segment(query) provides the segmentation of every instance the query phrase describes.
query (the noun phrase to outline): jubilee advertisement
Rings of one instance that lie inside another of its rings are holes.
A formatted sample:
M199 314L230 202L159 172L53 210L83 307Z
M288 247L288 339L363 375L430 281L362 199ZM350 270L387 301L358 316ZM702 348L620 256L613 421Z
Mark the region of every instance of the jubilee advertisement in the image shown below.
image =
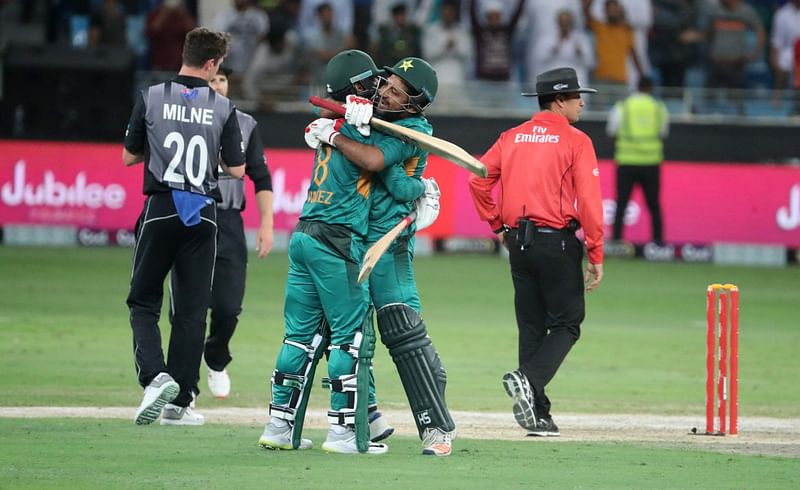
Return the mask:
M131 231L142 207L142 164L127 168L121 161L122 145L48 142L2 141L0 145L0 225L34 225L71 226L96 233L104 232L116 236L120 230ZM800 168L765 164L678 162L669 161L662 165L662 207L665 240L670 243L712 244L717 243L773 244L793 248L800 247ZM437 157L431 156L426 175L435 177L441 189L441 213L436 223L422 233L434 238L483 238L492 236L488 226L479 220L472 204L467 183L470 173ZM310 150L267 149L266 153L274 190L274 222L276 231L290 232L296 223L306 197L313 154ZM636 188L625 214L625 238L636 243L646 243L650 237L649 217L641 192ZM604 202L606 231L609 236L615 208L615 168L612 161L600 161L600 176ZM243 213L247 228L258 227L258 214L253 202ZM252 203L252 185L248 194Z

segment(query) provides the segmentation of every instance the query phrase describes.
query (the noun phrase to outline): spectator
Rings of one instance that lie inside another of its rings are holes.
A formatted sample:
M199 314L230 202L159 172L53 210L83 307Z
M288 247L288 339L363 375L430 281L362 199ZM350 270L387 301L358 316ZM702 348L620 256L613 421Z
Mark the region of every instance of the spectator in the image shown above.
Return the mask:
M757 14L751 6L739 0L720 0L719 4L710 6L707 15L707 24L706 36L708 45L709 61L706 85L710 89L733 89L732 98L739 113L743 115L744 109L740 91L746 87L746 71L747 63L758 60L762 53L765 41L765 33ZM750 47L748 41L748 31L756 33L756 47ZM709 96L716 95L709 92Z
M127 45L125 8L116 0L104 0L102 5L92 10L89 22L89 46L96 46L101 45L110 46L125 46Z
M324 3L329 5L332 10L336 29L349 35L353 33L354 23L354 0L301 0L300 5L300 10L298 22L301 38L305 39L320 30L318 11L318 7Z
M637 57L641 68L639 72L645 74L650 73L651 67L648 55L648 39L653 23L653 7L651 1L643 0L619 0L620 5L624 8L626 22L630 25L634 32L634 44ZM639 78L633 59L629 57L625 68L628 75L628 86L632 89L636 87ZM592 6L592 16L598 19L607 20L604 7L602 2L595 2Z
M651 40L649 44L650 58L660 77L660 85L668 87L683 87L685 83L685 74L695 57L697 43L700 41L700 34L697 28L697 12L691 0L654 0L653 4L654 12L654 20Z
M399 59L409 57L421 57L420 36L420 27L409 21L406 3L399 2L391 8L391 20L378 26L373 51L375 55L375 61L378 66L392 66Z
M770 61L775 74L775 89L780 90L785 89L790 78L794 74L794 80L791 86L795 88L793 112L800 113L800 76L798 76L798 59L797 54L800 50L800 0L791 0L777 10L773 18L770 51ZM780 96L776 92L776 102Z
M634 184L639 184L642 188L651 218L652 240L661 246L663 239L663 228L660 201L660 165L663 159L663 139L667 138L669 127L669 116L664 104L652 97L653 83L649 77L642 77L638 84L638 91L615 105L609 115L606 130L608 136L616 138L615 159L617 166L617 204L613 226L613 240L622 240L625 213Z
M459 13L458 0L444 0L441 5L440 20L425 27L422 36L422 48L424 58L430 61L437 74L439 84L443 86L461 85L467 76L467 68L471 52L471 40L468 33L461 26L458 19Z
M187 10L184 0L165 0L160 7L150 12L147 18L145 33L150 45L150 69L174 71L181 66L183 45L186 34L196 26L195 20Z
M379 25L391 22L391 11L393 7L399 4L404 4L407 10L409 21L421 28L431 21L434 3L441 3L437 0L372 0L371 13L371 22L375 25Z
M511 77L513 60L512 55L512 45L514 32L519 22L526 0L517 0L516 8L513 12L508 22L503 22L502 18L503 8L501 2L493 0L482 3L483 22L478 13L478 0L471 0L470 12L476 59L475 77L480 80L495 81L508 81Z
M558 32L553 32L553 38L543 38L536 65L544 72L553 70L560 67L571 67L575 69L579 81L588 80L589 70L595 65L594 49L588 37L584 31L575 29L575 17L571 10L565 8L556 14Z
M226 66L230 68L234 74L229 82L233 83L237 75L244 75L249 68L255 51L259 44L264 41L269 30L269 19L265 11L256 6L252 0L233 0L233 7L221 12L216 19L216 28L221 31L228 32L231 36L231 44L228 54L225 59Z
M268 34L266 43L261 43L255 52L250 69L244 77L242 86L245 97L250 100L257 100L261 110L270 110L275 99L288 96L293 98L292 91L287 89L300 84L300 66L298 62L300 49L300 38L289 17L282 18L270 12L270 30ZM283 4L294 4L299 6L298 0L289 0Z
M633 29L627 23L624 9L618 0L605 0L606 21L604 21L592 16L591 8L592 0L584 0L584 14L588 20L589 26L595 37L595 45L597 60L594 75L595 82L610 85L616 85L620 87L627 87L628 76L626 64L626 58L630 56L637 72L637 77L642 74L641 64L636 53Z
M308 32L305 47L307 55L305 59L308 64L311 85L322 85L322 75L325 67L330 59L336 54L352 45L352 35L348 32L343 31L335 21L334 11L330 3L320 3L317 7L317 21L315 25L319 27Z
M522 22L527 28L525 56L525 77L526 85L531 86L535 83L534 76L547 70L536 67L536 63L541 60L541 46L550 40L558 38L558 25L554 21L557 17L558 13L564 10L571 12L575 21L575 31L584 31L585 23L581 6L581 0L526 0L526 8ZM580 78L582 82L586 83L588 79Z
M299 33L298 28L298 23L301 4L301 0L279 0L276 6L268 11L270 27L268 36L274 33L278 33L278 35L289 30L293 30Z

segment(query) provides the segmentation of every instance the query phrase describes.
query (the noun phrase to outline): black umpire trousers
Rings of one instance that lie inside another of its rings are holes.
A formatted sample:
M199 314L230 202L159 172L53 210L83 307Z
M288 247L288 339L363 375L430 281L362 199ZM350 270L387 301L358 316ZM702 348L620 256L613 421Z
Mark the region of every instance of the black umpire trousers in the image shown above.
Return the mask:
M660 244L663 240L663 227L660 202L660 165L618 165L616 176L617 202L613 227L613 240L621 240L624 224L624 215L634 186L637 182L641 186L651 218L652 240Z
M210 306L211 311L209 331L205 341L204 356L205 362L210 369L221 372L232 360L229 344L238 323L238 317L242 310L243 299L245 290L247 262L247 248L241 211L233 209L217 209L217 248ZM171 291L174 297L177 286L173 277ZM170 319L172 322L174 302L170 306ZM199 388L195 392L199 394Z
M538 418L549 418L551 404L545 392L545 387L552 379L574 344L580 338L580 327L585 315L584 290L582 266L583 246L572 231L536 228L533 232L527 233L529 243L523 246L523 238L518 236L518 229L512 229L506 236L510 259L510 267L515 293L515 310L518 328L518 346L519 368L527 377L534 391L535 409Z
M207 206L201 212L201 223L187 228L179 218L170 193L149 196L136 226L136 243L134 251L130 291L127 299L133 336L134 355L139 383L145 388L159 372L168 372L180 385L180 393L173 403L179 406L188 406L192 399L192 393L202 356L206 316L211 297L211 288L216 250L216 205ZM174 312L167 359L165 363L158 323L162 306L164 282L171 269L178 288L174 296Z

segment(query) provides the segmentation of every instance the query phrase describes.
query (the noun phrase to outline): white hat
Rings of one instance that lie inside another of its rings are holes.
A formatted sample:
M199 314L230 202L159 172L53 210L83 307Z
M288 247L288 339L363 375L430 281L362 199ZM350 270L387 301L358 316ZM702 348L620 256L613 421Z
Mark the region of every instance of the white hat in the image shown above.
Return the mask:
M485 15L490 12L498 12L502 13L504 11L502 3L500 0L483 0L481 3L482 12Z

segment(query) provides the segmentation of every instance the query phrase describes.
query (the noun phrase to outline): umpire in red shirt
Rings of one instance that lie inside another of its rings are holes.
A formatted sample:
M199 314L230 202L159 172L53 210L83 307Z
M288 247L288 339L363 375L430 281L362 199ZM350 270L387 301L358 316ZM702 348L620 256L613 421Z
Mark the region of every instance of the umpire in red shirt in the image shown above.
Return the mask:
M504 388L513 400L513 412L518 423L533 436L559 436L559 431L550 414L550 402L545 393L545 388L580 335L580 325L585 315L584 290L591 291L599 285L603 275L603 217L598 166L592 142L586 134L570 125L578 121L584 104L580 94L596 90L580 87L575 70L571 68L560 68L539 74L535 92L522 95L538 97L541 110L525 123L505 131L481 159L488 169L488 177L470 176L470 188L474 203L482 220L487 221L509 251L510 268L515 292L515 309L519 333L519 368L503 375ZM584 275L582 269L583 245L574 233L582 228L590 262ZM493 198L493 189L499 182L501 187L498 202Z

